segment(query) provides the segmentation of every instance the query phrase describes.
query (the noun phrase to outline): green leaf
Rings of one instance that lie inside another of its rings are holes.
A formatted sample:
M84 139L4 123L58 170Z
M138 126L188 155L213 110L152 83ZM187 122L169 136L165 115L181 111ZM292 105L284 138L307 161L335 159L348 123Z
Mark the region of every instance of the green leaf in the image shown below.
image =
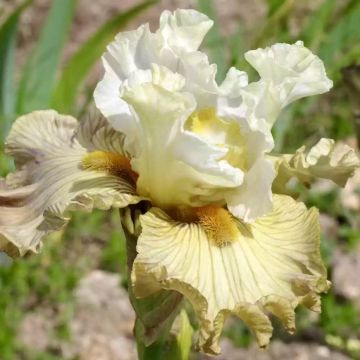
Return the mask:
M352 48L360 39L359 25L360 21L360 4L358 1L356 6L350 8L340 19L336 19L335 27L327 33L327 35L320 48L319 53L320 58L324 61L327 66L327 69L329 69L330 77L335 76L335 80L339 79L340 75L337 71L339 67L338 64L343 62L344 57L346 57L348 53Z
M266 45L268 45L268 41L274 36L278 39L281 37L285 42L289 32L288 29L287 18L292 9L295 0L285 0L283 1L272 1L273 5L273 9L268 13L268 19L263 25L259 24L257 33L258 33L257 37L251 47L253 49Z
M18 21L22 11L33 1L29 0L23 3L14 10L0 28L0 104L1 128L1 134L7 133L10 123L10 118L15 114L16 90L14 84L15 60L16 39L18 27Z
M16 91L14 79L15 67L15 59L16 39L18 27L18 21L21 14L24 9L29 6L32 0L28 0L19 5L8 17L0 28L0 176L6 175L12 168L12 163L3 153L3 143L8 132L15 115Z
M267 15L269 19L273 14L277 12L279 8L281 8L286 0L269 0L268 10L268 14Z
M126 12L118 15L106 23L92 36L84 44L69 61L66 66L57 85L52 101L52 107L61 112L67 113L73 111L78 93L78 89L85 79L92 67L105 50L106 46L113 38L116 34L122 28L131 20L151 5L158 1L152 0L146 1L132 8Z
M238 25L237 30L230 37L229 41L231 57L231 65L236 67L238 68L242 68L242 66L245 60L244 58L244 54L246 47L245 39L244 38L243 29L241 25Z
M360 94L360 65L354 65L343 69L342 73L344 81L350 102L351 109L352 109L354 125L354 132L356 136L358 145L360 145L360 106L359 102Z
M313 12L306 23L303 29L299 38L303 40L306 46L310 47L314 51L316 51L325 35L327 26L329 23L334 10L336 6L336 0L326 0L320 7L317 11Z
M167 352L167 358L177 360L188 360L189 358L192 342L193 329L191 325L186 311L183 308L175 321L175 322L171 332L175 332L169 349Z
M205 40L205 46L209 48L210 55L211 61L217 64L217 69L218 69L216 78L219 81L223 80L225 77L227 66L225 57L224 44L224 40L221 35L218 23L215 8L214 10L213 0L198 0L198 5L199 11L204 12L210 19L214 20L214 24L212 28L209 32Z
M65 43L75 10L76 0L53 0L52 5L45 24L41 32L39 40L34 50L25 66L20 85L18 102L17 106L19 114L26 113L35 110L48 108L49 106L55 83L56 75L61 58L63 48Z

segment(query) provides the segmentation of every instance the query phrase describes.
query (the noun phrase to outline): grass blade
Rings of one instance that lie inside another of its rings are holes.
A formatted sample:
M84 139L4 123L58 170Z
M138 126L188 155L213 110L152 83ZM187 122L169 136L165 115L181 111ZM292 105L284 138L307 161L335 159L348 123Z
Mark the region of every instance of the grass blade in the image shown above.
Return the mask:
M55 83L57 69L61 59L62 50L66 40L67 36L75 10L76 0L53 0L51 8L45 24L40 35L40 38L36 46L25 67L19 90L19 97L17 107L20 114L32 111L31 110L48 108Z
M346 87L348 95L353 116L355 134L357 140L358 148L360 148L360 105L359 101L360 95L360 65L354 65L343 69L342 74Z
M283 1L273 1L273 8L270 8L268 14L268 18L264 25L260 25L260 29L258 31L259 34L254 42L251 47L253 49L264 46L265 45L269 45L269 40L270 40L275 36L278 42L280 37L282 37L282 41L287 41L288 34L287 21L286 22L287 17L292 10L295 0L285 0Z
M100 57L104 51L107 45L113 38L120 29L141 12L151 5L158 1L146 1L132 8L126 12L118 15L108 22L103 25L93 36L88 39L85 43L75 54L70 60L66 66L56 87L52 101L52 107L61 112L72 112L74 109L79 87L83 82L91 68Z
M19 5L8 17L0 28L0 176L6 174L12 167L12 163L3 153L3 145L5 137L9 130L14 117L15 117L16 91L14 79L15 65L15 61L16 39L18 27L18 21L21 14L24 9L29 6L32 0L28 0Z
M15 60L16 39L18 26L18 21L22 12L32 1L27 1L18 6L9 16L0 29L0 104L0 115L2 119L15 114L16 90L14 84ZM0 123L4 124L4 120Z
M217 80L220 81L224 79L225 77L227 66L225 57L224 44L224 40L221 35L218 24L216 11L214 10L213 0L198 0L198 5L199 11L205 13L210 19L214 20L214 24L212 28L209 32L205 40L205 46L209 48L210 55L211 61L217 64L218 69L217 76Z
M357 44L360 40L359 24L360 22L360 4L358 1L357 4L349 9L340 20L337 20L333 29L328 32L325 40L319 50L319 55L327 67L329 73L335 82L340 79L339 64L343 63L345 58L352 49L353 46Z
M268 12L267 17L269 18L273 16L283 5L285 1L286 0L269 0L268 3Z
M301 33L300 38L304 41L306 46L310 47L313 51L317 51L320 44L326 33L326 28L330 21L334 10L336 6L336 0L325 0L318 10L313 13L308 20Z

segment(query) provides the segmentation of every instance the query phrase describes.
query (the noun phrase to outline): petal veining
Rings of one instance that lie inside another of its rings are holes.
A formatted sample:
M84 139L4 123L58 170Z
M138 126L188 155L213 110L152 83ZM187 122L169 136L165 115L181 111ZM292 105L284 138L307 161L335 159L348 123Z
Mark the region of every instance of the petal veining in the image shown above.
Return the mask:
M38 111L22 117L16 120L7 139L6 148L7 153L14 157L18 172L9 175L3 183L0 193L0 232L2 240L2 247L9 243L16 245L21 255L28 250L37 251L41 245L41 238L48 233L61 229L69 219L63 215L65 210L81 209L89 211L93 208L107 209L112 206L123 207L131 203L135 203L140 200L135 194L134 183L127 178L111 172L99 159L98 164L101 168L95 169L90 166L89 156L95 148L100 152L113 153L112 157L118 159L126 157L122 149L123 137L109 127L103 119L88 120L79 125L76 119L69 116L60 115L54 111ZM124 165L117 162L118 169ZM88 168L84 167L84 161L88 163Z
M199 345L202 351L216 355L220 350L217 343L225 320L230 314L235 314L243 320L254 333L260 346L267 346L272 332L272 327L266 311L278 317L289 331L295 331L294 309L300 302L313 309L318 309L319 293L327 290L326 270L320 259L318 213L315 209L307 210L305 206L286 196L275 196L273 212L258 219L250 226L239 222L237 231L232 233L238 237L224 246L219 246L210 239L207 231L200 222L184 223L173 220L159 209L154 208L141 217L142 231L137 247L138 255L134 263L132 277L135 295L143 297L155 292L162 288L176 290L182 293L192 303L200 323Z

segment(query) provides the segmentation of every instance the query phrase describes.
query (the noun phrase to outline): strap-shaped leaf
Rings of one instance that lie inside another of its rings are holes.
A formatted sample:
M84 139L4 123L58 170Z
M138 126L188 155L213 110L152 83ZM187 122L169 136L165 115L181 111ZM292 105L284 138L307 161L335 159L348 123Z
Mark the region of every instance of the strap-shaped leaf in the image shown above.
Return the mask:
M7 171L11 169L11 163L3 154L2 149L2 145L4 141L4 136L8 133L15 114L16 92L14 79L15 65L15 57L16 39L18 27L18 21L21 14L25 8L31 4L32 0L27 0L19 5L8 17L0 28L0 170L0 175L5 175Z
M85 79L89 71L104 51L107 44L111 41L118 31L141 12L158 1L150 0L152 1L146 1L136 6L125 12L115 16L110 21L106 23L87 40L84 44L73 56L69 61L66 66L57 85L52 101L52 107L59 111L66 113L71 112L74 107L78 93L78 89Z
M52 5L45 24L41 32L39 40L28 61L25 66L19 89L19 96L17 106L18 113L21 114L36 110L49 108L51 97L55 84L57 70L60 62L63 49L73 17L77 0L53 0Z

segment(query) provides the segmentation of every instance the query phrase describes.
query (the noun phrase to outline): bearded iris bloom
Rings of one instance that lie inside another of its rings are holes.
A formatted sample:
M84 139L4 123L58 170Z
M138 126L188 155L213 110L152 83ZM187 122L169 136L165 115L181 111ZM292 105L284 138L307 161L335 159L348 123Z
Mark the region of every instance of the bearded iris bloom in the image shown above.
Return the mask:
M105 118L91 118L79 123L74 118L51 111L38 111L20 118L15 122L6 143L6 152L15 158L17 171L0 181L0 248L14 255L39 250L43 236L64 226L68 220L64 213L71 210L107 209L111 207L124 208L146 202L148 210L139 217L140 229L137 241L137 254L132 267L131 279L133 293L140 298L155 294L162 289L174 290L184 295L193 306L200 326L198 345L203 352L216 355L220 350L218 342L224 322L229 315L236 315L253 331L259 346L267 346L272 333L270 314L278 317L289 332L295 331L295 309L300 303L313 310L320 311L320 294L329 288L319 249L320 242L318 212L293 198L286 184L294 177L307 185L320 176L343 186L360 163L353 150L345 145L336 145L331 139L322 139L311 149L301 148L294 154L273 154L274 143L271 130L282 108L303 97L324 93L333 86L327 77L322 61L299 42L292 44L276 44L270 47L247 52L244 57L259 72L260 80L249 84L246 73L232 67L220 86L215 80L216 68L198 48L213 22L196 10L178 10L172 13L165 11L161 16L159 29L154 34L146 24L133 31L120 33L110 45L102 58L106 74L95 90L95 103Z

